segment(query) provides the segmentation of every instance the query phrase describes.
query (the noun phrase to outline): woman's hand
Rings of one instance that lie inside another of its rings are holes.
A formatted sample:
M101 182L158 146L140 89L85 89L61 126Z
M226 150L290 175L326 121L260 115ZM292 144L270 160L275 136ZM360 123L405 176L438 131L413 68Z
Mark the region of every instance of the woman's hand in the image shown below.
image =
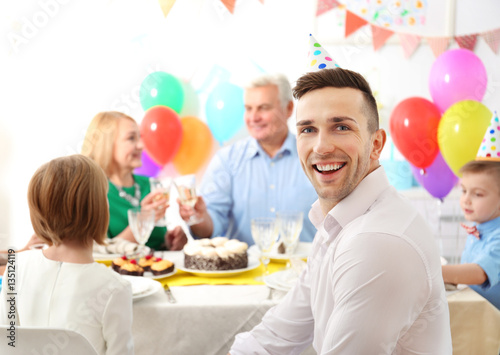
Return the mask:
M165 242L169 250L175 251L176 250L182 250L183 246L187 243L187 237L184 231L180 226L176 226L173 230L169 230L166 234L165 237Z
M155 210L155 222L164 217L166 210L169 206L169 202L161 192L157 191L158 192L152 192L145 196L141 202L141 207L145 210Z

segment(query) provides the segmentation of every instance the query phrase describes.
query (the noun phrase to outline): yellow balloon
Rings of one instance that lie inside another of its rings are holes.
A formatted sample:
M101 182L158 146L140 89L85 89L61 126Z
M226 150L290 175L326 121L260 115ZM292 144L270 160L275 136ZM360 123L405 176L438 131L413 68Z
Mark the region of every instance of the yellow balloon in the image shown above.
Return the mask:
M491 120L492 112L484 105L478 101L470 100L465 100L454 104L443 114L438 127L438 141L441 153L447 164L457 176L462 176L459 173L460 168L468 162L475 159L481 143Z

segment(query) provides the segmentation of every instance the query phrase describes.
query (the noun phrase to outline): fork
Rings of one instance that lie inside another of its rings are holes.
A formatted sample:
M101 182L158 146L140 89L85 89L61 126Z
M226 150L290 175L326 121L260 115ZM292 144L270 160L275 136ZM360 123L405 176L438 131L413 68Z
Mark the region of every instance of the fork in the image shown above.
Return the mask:
M167 296L169 304L170 303L175 303L177 302L170 289L167 283L165 283L164 286L165 292Z

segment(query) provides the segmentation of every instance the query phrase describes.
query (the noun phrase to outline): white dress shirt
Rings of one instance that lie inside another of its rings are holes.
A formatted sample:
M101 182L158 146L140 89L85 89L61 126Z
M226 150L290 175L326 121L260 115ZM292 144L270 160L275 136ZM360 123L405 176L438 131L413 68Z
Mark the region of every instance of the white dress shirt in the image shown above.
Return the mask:
M16 274L15 291L16 324L22 326L63 328L73 330L85 336L100 355L129 355L134 354L132 335L132 293L130 283L104 265L96 263L86 264L79 264L54 261L46 258L39 249L17 253L14 265ZM10 305L7 301L11 296L9 294L7 273L13 271L6 268L3 285L0 295L0 324L9 325L12 320L9 316Z
M452 354L449 314L442 277L440 259L436 243L431 232L422 218L408 201L404 200L388 182L384 170L380 167L366 177L353 192L338 204L324 218L317 200L310 212L309 217L318 230L306 268L295 286L278 305L268 311L259 325L249 332L238 334L231 350L231 355L250 354L300 354L311 342L318 354L372 355L385 354L428 354L445 355Z

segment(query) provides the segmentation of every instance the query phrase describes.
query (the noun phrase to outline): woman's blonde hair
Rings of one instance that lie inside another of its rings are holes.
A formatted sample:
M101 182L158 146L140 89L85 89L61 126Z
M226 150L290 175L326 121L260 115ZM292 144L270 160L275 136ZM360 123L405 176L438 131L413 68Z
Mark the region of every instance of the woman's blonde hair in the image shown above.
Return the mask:
M36 235L50 245L57 245L70 241L83 246L90 246L93 240L100 244L104 244L109 221L107 194L108 185L106 176L100 167L88 157L79 154L75 155L57 158L41 166L32 177L28 189L28 202L31 221Z
M113 149L118 129L118 124L120 119L127 119L135 122L135 120L126 114L116 111L105 111L97 114L92 120L87 130L83 144L81 153L86 156L92 159L103 169L107 176L111 176L111 166L113 154Z

